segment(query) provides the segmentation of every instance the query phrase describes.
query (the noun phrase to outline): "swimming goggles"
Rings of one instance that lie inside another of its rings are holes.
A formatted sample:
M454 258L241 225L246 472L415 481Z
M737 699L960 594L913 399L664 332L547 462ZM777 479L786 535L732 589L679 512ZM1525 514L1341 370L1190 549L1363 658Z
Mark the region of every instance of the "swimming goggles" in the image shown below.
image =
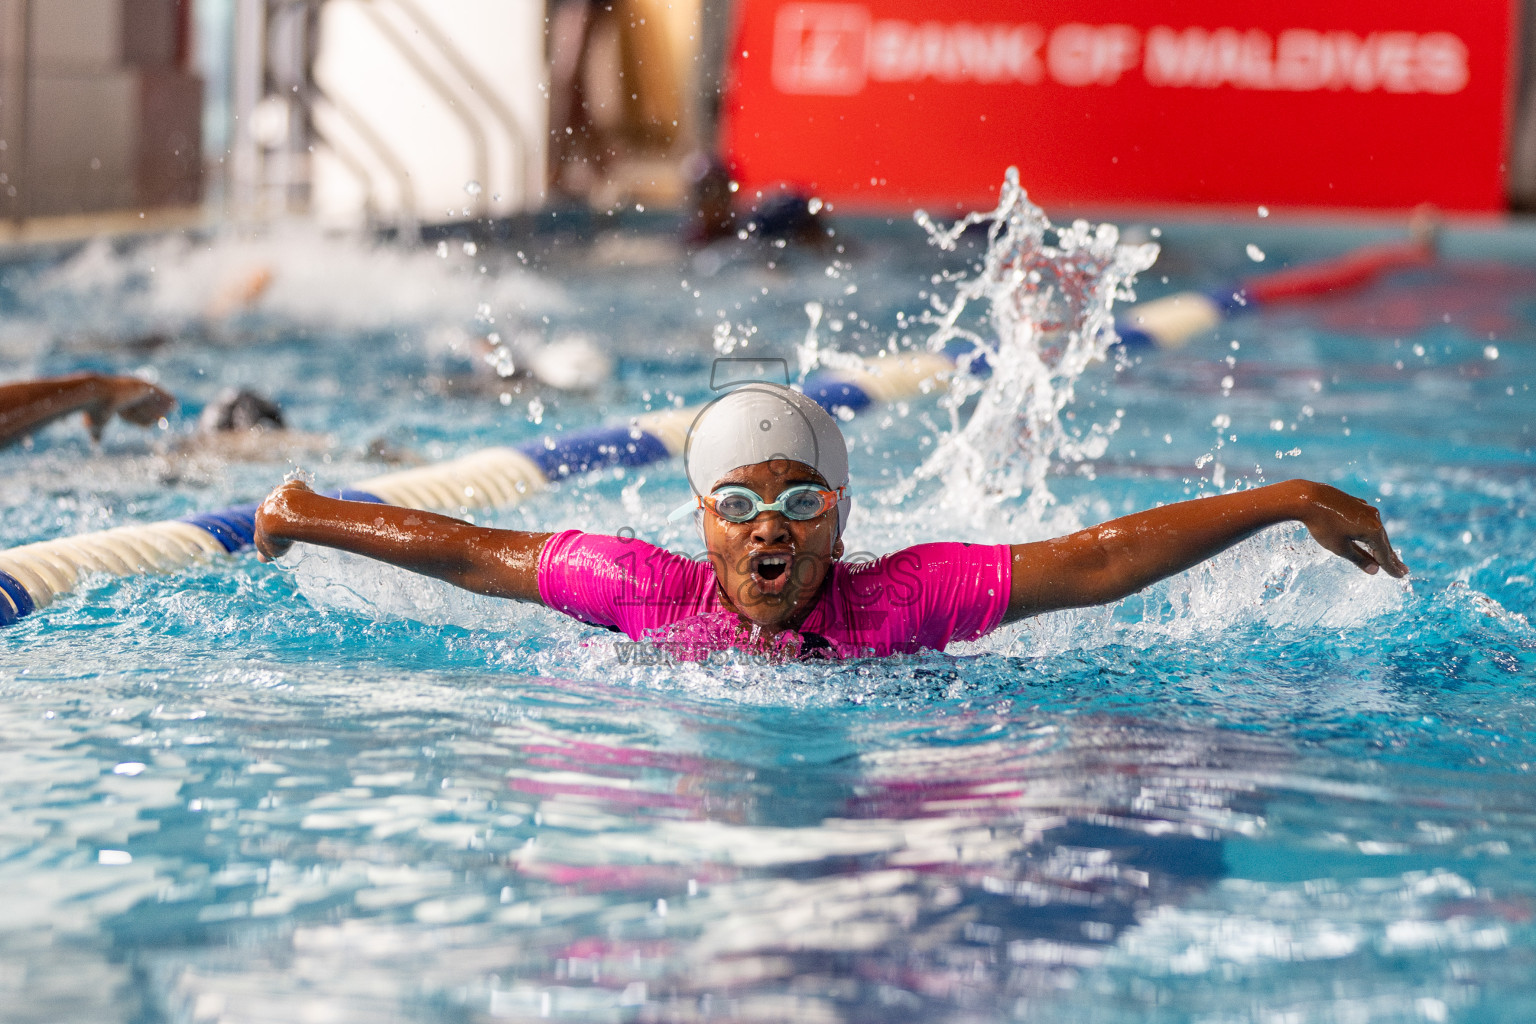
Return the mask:
M777 501L769 503L747 487L735 485L720 487L709 495L700 496L678 508L668 516L673 522L701 508L710 510L721 518L734 523L749 522L765 511L777 511L789 519L797 521L813 520L834 508L841 499L843 487L833 491L814 484L793 485L781 492Z

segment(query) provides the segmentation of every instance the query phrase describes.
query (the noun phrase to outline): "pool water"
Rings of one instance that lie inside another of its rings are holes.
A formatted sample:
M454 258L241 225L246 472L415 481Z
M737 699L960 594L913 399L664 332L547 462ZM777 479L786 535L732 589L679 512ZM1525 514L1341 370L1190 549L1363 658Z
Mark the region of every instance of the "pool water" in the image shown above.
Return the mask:
M274 568L246 555L167 577L97 580L5 631L0 669L0 1021L17 1022L915 1021L1262 1022L1526 1021L1536 1017L1536 756L1532 382L1536 357L1536 233L1470 226L1446 231L1443 261L1345 296L1238 317L1181 350L1137 352L1088 367L1061 415L1066 437L1101 439L1081 452L1049 454L1046 489L967 509L944 501L959 483L919 472L949 420L937 393L848 420L857 498L848 546L878 552L924 539L1029 540L1160 502L1296 476L1327 480L1379 503L1412 580L1367 577L1317 550L1299 529L1275 529L1116 607L1050 615L941 654L830 664L668 663L544 611L481 599L350 557L309 550ZM911 222L844 222L839 253L743 252L692 262L665 249L665 223L630 220L608 235L399 251L303 235L104 246L10 262L0 275L0 347L14 376L90 367L151 371L185 403L152 438L115 426L99 451L67 424L0 455L6 545L252 501L297 466L333 487L385 471L374 446L427 462L706 397L716 351L782 356L793 366L816 302L820 345L853 353L924 343L923 308L949 299L986 250L975 233L944 254ZM1337 252L1390 230L1254 221L1160 224L1161 257L1137 285L1141 299ZM698 543L664 516L687 492L680 468L662 464L568 483L480 521L521 528L623 529L684 551ZM587 395L483 382L445 331L600 338L616 361L612 380ZM241 457L179 453L202 406L228 385L272 393L309 440ZM274 286L254 310L213 323L200 310L218 280L259 264L276 267Z

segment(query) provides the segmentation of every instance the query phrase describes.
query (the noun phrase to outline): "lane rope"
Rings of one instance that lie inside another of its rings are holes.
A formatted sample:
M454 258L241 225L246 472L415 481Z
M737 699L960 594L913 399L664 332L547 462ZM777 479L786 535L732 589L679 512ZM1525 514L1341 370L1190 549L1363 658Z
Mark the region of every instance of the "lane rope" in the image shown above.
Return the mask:
M624 424L595 427L510 447L489 448L444 463L394 472L359 482L355 488L331 493L346 498L437 510L510 507L560 479L617 466L641 466L680 456L698 407L645 413ZM156 523L132 525L0 551L0 626L12 624L75 588L82 577L98 573L119 576L172 571L221 554L232 554L251 547L256 503ZM1219 326L1225 318L1244 309L1359 288L1389 271L1424 266L1434 260L1433 232L1406 242L1367 246L1336 259L1261 275L1213 292L1182 292L1136 305L1115 317L1120 344L1172 349ZM987 373L985 362L964 346L946 352L890 354L810 375L801 386L807 395L834 414L853 417L871 406L911 398L944 385L957 365L973 373Z
M1428 267L1437 258L1433 224L1418 228L1410 240L1363 246L1341 256L1257 275L1210 292L1184 291L1133 306L1116 316L1116 329L1123 346L1180 349L1193 338L1217 328L1224 319L1246 310L1344 293L1367 286L1390 272Z

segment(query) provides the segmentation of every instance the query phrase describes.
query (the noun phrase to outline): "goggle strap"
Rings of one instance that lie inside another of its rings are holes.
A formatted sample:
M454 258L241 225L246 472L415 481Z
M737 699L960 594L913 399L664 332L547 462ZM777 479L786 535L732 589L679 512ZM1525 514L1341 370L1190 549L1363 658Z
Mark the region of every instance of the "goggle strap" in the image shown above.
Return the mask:
M682 519L703 507L701 496L694 496L687 502L677 508L668 515L668 522L674 522Z

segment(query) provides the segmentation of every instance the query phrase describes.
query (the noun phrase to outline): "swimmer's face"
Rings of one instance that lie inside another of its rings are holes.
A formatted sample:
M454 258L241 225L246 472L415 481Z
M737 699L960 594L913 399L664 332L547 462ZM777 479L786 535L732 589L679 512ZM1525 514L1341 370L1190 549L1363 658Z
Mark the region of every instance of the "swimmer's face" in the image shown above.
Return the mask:
M812 520L795 521L776 511L763 511L746 523L732 523L707 510L703 512L704 540L726 602L751 621L772 630L796 626L819 590L833 562L842 555L843 547L837 536L837 512L835 508ZM792 460L776 460L734 469L716 481L714 486L737 485L752 489L763 501L773 503L786 487L807 483L828 487L827 481L811 467Z

